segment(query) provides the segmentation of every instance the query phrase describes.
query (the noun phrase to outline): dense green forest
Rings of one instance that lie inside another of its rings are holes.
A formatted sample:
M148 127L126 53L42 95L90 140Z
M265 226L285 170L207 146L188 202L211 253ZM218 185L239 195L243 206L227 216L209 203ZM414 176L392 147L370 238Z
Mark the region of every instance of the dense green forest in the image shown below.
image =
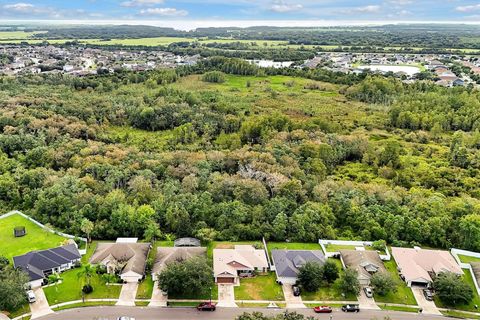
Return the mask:
M480 251L480 132L480 92L462 88L446 89L424 81L408 85L394 79L380 77L328 74L321 70L303 71L261 69L240 60L213 57L193 67L142 73L121 72L97 77L75 78L62 75L0 78L0 206L2 210L19 209L46 223L75 234L81 234L81 222L85 217L94 223L93 238L114 238L118 236L146 236L157 232L153 226L158 226L163 236L196 236L204 240L249 240L264 237L272 240L315 241L319 238L384 239L393 244L421 244L437 247L460 247Z
M426 48L463 48L480 49L480 28L475 25L410 24L395 24L397 25L345 27L315 27L309 28L259 27L240 28L236 27L222 28L200 28L190 31L183 31L170 28L165 28L146 26L103 26L99 28L92 26L27 26L27 31L44 30L49 32L36 34L36 38L55 39L106 39L117 38L121 39L134 38L162 37L166 36L177 37L207 38L211 39L224 38L243 40L278 40L287 41L291 44L355 46L362 47L383 47L398 46Z

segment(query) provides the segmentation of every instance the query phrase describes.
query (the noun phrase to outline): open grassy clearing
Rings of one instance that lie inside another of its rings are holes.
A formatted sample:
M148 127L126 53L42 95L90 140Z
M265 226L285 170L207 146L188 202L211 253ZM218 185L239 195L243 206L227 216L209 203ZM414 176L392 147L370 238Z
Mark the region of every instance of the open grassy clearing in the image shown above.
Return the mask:
M395 280L397 283L397 291L389 293L385 296L381 296L376 294L374 296L376 302L381 303L390 303L410 305L418 305L412 291L400 277L397 270L397 265L393 258L389 261L384 261L384 265L387 270Z
M66 239L56 234L47 231L41 228L32 222L17 214L15 214L0 220L0 255L4 256L11 260L14 256L21 255L34 250L42 250L47 249L61 245ZM14 237L14 227L25 226L27 234L25 236L17 238Z
M27 39L32 38L35 34L46 33L43 31L28 32L20 31L0 31L0 40L20 39Z
M471 273L468 269L463 269L464 275L462 280L469 284L473 291L473 295L474 297L470 303L469 304L459 305L454 307L450 307L443 304L437 296L434 296L434 300L437 307L441 308L461 310L465 311L478 312L478 308L474 307L480 305L480 298L476 290Z
M461 262L465 263L480 262L480 258L470 256L462 255L458 255L459 258Z
M280 285L276 283L276 276L274 272L271 272L266 275L259 275L255 277L242 279L240 281L240 286L234 288L236 300L259 300L280 301L284 301L284 297L282 289Z
M111 140L121 143L128 146L134 146L140 149L141 151L150 152L160 151L164 149L167 143L168 139L172 138L172 133L170 130L153 132L129 127L114 126L110 126L105 129L104 134Z

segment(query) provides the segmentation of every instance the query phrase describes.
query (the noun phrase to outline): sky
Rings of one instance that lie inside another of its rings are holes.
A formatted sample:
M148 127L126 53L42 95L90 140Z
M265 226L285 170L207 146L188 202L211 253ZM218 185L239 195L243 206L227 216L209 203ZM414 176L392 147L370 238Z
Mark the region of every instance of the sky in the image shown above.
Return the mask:
M53 22L83 21L84 20L102 22L114 21L120 23L141 23L165 26L175 26L181 21L204 26L218 26L236 23L240 26L257 25L332 25L395 22L480 22L480 0L337 0L171 0L19 0L0 0L0 23L15 20L45 20Z

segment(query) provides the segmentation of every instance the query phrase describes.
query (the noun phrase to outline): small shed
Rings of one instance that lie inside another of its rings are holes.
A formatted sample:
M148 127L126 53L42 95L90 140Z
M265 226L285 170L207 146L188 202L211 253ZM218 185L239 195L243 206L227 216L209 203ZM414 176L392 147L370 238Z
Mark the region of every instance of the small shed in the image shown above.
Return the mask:
M14 227L14 236L17 237L22 237L26 235L26 228L23 226L16 226L18 227Z
M175 240L174 243L174 247L199 247L201 246L201 242L199 239L187 237L185 238L180 238Z

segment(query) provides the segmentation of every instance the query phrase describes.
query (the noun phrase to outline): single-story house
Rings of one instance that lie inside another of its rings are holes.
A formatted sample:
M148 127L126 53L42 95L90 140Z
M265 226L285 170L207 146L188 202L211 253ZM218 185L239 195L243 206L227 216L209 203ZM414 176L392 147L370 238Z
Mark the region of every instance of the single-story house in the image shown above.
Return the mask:
M321 250L272 250L271 252L273 263L277 277L277 281L283 284L295 284L297 281L297 277L300 268L308 262L316 262L322 265L326 262L326 258Z
M37 251L32 251L23 255L13 257L14 267L24 270L30 276L30 284L32 288L40 287L50 274L59 273L72 268L80 261L81 257L76 244L72 243L67 245L45 250Z
M124 282L138 282L144 277L145 273L146 263L151 245L148 243L138 243L122 239L120 242L112 243L99 243L89 262L92 264L97 264L104 265L106 268L108 273L117 273Z
M340 257L342 264L344 268L350 268L356 270L358 273L358 278L360 285L365 286L370 285L370 280L373 274L380 272L387 272L387 271L377 251L369 250L340 250Z
M206 256L206 248L202 247L158 247L157 249L156 258L152 270L152 278L155 282L157 280L157 276L169 263L180 261L184 261L194 257L201 256Z
M256 248L250 245L237 245L232 249L214 249L213 252L215 282L222 284L230 284L239 285L239 278L251 276L255 271L266 272L269 267L265 250L256 249Z
M463 275L462 270L453 257L448 251L422 249L418 247L412 248L402 248L392 247L392 254L397 264L400 275L409 286L419 286L426 287L434 280L431 278L443 272L451 272L459 275Z

